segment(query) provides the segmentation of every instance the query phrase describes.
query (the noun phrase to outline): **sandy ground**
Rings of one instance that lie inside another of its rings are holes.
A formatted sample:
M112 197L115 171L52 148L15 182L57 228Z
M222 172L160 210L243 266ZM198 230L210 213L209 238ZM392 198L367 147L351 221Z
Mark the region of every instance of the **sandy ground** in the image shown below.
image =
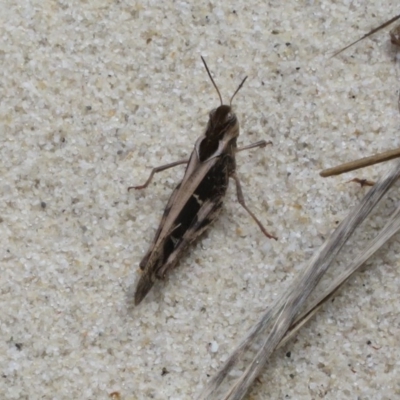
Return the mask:
M374 180L387 166L377 166L336 178L322 179L318 174L321 169L400 145L398 104L400 67L386 29L334 58L329 55L399 12L398 2L386 0L366 5L365 1L261 1L207 2L47 1L13 2L5 0L0 5L0 94L0 222L0 397L5 400L40 399L193 399L265 308L278 296L344 215L369 190L346 182L356 176ZM399 240L395 237L297 337L274 355L247 399L327 399L392 400L400 396ZM272 141L274 145L238 154L237 165L248 205L279 241L267 240L236 200L234 186L229 187L225 208L217 222L190 250L164 282L158 283L139 307L132 307L132 292L139 273L137 267L152 238L170 194L183 175L183 166L159 174L145 191L127 193L127 187L145 181L152 167L186 157L206 125L209 111L220 103L201 62L200 55L205 57L226 102L246 74L250 77L233 102L241 125L240 146L263 139ZM377 230L400 199L396 188L348 245L337 265L345 265Z

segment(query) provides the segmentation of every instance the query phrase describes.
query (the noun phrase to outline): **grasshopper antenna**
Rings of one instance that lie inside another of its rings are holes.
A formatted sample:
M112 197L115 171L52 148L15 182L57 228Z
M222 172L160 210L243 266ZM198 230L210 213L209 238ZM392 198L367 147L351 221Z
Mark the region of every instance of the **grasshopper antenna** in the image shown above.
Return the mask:
M233 98L234 98L236 94L237 94L244 84L247 78L247 75L242 81L232 96L230 100L230 106L231 106Z
M208 74L218 94L221 104L222 106L223 104L223 102L222 97L218 88L213 78L212 77L208 67L206 63L204 58L201 55L201 58Z

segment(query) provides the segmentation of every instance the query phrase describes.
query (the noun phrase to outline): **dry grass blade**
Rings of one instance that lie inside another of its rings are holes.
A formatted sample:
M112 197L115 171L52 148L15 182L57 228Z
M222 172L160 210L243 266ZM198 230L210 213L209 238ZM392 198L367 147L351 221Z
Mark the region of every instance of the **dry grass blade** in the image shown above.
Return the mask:
M400 18L400 14L382 24L376 28L375 28L360 38L343 48L333 54L332 57L334 57L338 55L352 46L366 38L372 35L382 29L388 26Z
M294 327L295 318L299 314L304 303L356 228L361 224L393 184L400 176L400 160L391 169L378 180L376 184L354 208L310 260L306 267L270 309L263 314L259 321L251 330L244 339L228 358L222 367L212 379L200 395L197 400L242 400L255 379L263 369L269 357L285 336L289 330L293 326L292 332L298 331ZM243 371L237 380L232 373L238 371ZM308 319L303 314L304 321L308 320L313 314L311 309L311 315ZM298 327L302 326L301 320L297 320Z
M278 346L281 346L288 342L298 331L305 323L309 321L316 312L330 299L336 294L343 285L357 270L360 267L394 235L400 230L400 205L391 216L383 229L379 232L377 236L366 245L367 250L361 253L359 257L354 260L341 275L337 277L331 285L310 304L306 310L298 317L296 319Z
M383 162L400 157L400 148L388 151L354 161L342 164L338 166L324 170L320 174L323 178L348 172L368 166ZM399 14L368 33L359 39L335 53L332 57L334 57L360 41L372 35L382 29L388 26L399 19L400 19L400 14ZM400 24L390 31L391 43L400 47ZM400 108L400 96L399 98L399 110Z
M400 148L396 148L398 149L391 150L371 156L363 158L353 161L336 166L332 168L326 169L320 172L320 177L327 177L341 174L369 166L379 163L387 161L400 157Z

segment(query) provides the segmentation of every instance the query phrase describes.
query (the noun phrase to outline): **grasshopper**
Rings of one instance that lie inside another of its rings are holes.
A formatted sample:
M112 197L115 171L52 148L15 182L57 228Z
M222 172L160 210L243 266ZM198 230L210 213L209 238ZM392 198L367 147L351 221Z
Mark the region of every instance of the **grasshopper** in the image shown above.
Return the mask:
M187 164L183 179L174 190L167 204L158 229L148 250L139 265L142 273L137 284L134 300L137 306L147 294L157 279L164 279L169 270L175 267L184 250L207 229L221 211L223 200L227 190L230 177L235 181L238 201L250 215L267 237L277 240L275 236L269 234L254 214L246 205L241 186L236 170L235 156L237 152L257 147L265 147L268 143L263 140L241 148L237 148L237 139L239 135L239 125L238 120L232 109L232 101L248 77L244 78L232 96L229 105L224 104L219 90L212 77L205 60L201 57L209 77L218 94L221 105L211 111L209 115L209 120L204 134L198 138L189 159L181 160L152 169L149 177L143 185L130 187L128 189L144 189L149 185L155 174L178 165Z

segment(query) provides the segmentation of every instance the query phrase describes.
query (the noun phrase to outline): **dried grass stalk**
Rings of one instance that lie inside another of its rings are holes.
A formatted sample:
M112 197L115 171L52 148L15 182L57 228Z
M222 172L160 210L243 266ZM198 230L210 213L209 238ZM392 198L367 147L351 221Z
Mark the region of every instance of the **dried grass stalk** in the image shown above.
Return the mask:
M307 299L354 231L366 218L394 183L400 176L400 161L397 161L377 182L357 205L353 209L310 260L308 264L278 300L267 310L234 351L230 355L222 367L210 381L197 399L202 400L238 400L243 399L256 377L261 373L269 357L282 341L287 341L309 320L320 307L343 283L348 277L397 231L399 224L399 210L394 214L389 222L374 241L374 246L368 249L360 258L349 267L348 271L335 281L336 282L315 301L307 311L300 315L301 309Z
M391 216L383 229L379 232L377 236L366 245L366 251L362 251L358 257L347 268L344 272L337 277L329 287L314 300L300 316L298 316L280 343L279 347L287 343L308 320L330 299L335 295L344 284L354 273L400 229L400 205Z

